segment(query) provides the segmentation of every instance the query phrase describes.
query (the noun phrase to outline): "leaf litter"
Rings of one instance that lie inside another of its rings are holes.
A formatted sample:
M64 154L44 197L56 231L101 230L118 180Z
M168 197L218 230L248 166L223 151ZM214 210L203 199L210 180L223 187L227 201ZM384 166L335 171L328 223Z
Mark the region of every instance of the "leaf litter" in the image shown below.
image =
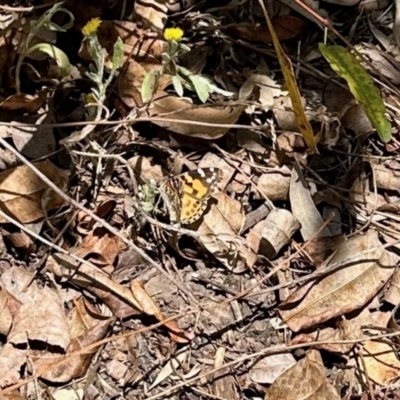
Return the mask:
M360 10L355 1L314 4L313 10L300 1L215 3L211 2L124 1L74 2L56 3L41 2L1 4L0 77L0 149L0 397L6 399L52 398L57 399L123 398L128 399L317 399L400 398L399 381L399 205L398 113L399 75L398 20L395 8L385 4ZM319 24L330 32L325 38Z

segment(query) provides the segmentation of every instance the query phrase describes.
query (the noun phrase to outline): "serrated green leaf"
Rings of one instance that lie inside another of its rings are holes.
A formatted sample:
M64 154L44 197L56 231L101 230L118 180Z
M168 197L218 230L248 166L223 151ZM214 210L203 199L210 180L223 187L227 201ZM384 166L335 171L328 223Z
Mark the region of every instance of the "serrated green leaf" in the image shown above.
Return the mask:
M209 85L207 81L205 79L198 75L191 75L188 77L191 82L192 83L197 94L200 100L204 103L208 100L210 92L209 89Z
M329 63L332 68L338 75L346 80L350 90L354 97L363 108L371 123L377 131L382 141L386 143L391 140L391 125L385 116L386 108L378 90L371 77L354 56L342 46L326 46L320 42L319 47L322 54Z
M51 44L45 43L40 43L36 45L29 48L26 54L28 54L34 51L40 51L47 54L56 61L59 68L59 72L61 77L67 76L70 72L70 63L68 58L66 54L62 50L55 46Z
M181 97L183 96L183 88L181 80L179 77L179 76L176 75L172 77L172 83L176 92L180 98Z

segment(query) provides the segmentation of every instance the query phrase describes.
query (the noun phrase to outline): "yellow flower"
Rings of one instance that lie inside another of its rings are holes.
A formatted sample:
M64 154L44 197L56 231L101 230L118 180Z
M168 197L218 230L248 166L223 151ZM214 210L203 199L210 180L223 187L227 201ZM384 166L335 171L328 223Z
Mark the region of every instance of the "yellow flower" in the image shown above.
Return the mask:
M89 36L96 32L102 21L101 22L100 18L92 18L92 19L88 21L84 27L82 28L82 32L84 36Z
M168 41L174 41L178 42L182 39L183 35L183 30L180 28L166 28L164 32L164 38Z

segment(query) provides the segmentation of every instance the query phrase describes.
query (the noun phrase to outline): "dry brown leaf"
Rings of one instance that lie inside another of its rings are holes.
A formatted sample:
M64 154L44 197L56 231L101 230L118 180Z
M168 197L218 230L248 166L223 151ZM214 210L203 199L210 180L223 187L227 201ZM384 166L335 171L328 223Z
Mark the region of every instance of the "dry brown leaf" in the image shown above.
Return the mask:
M0 280L0 334L7 336L11 328L12 323L13 319L13 313L10 308L10 304L13 300L13 296L6 291L4 285ZM15 299L14 300L15 302L19 302Z
M113 235L109 231L102 227L98 227L82 240L82 247L93 253L100 254L111 265L113 264L118 254L122 247L121 239Z
M19 349L16 348L9 343L7 343L2 349L0 356L0 387L5 387L14 384L19 381L22 368L25 364L28 356L28 351Z
M37 111L45 103L46 99L46 92L39 92L34 95L25 94L21 93L12 95L0 102L0 109L13 111L18 110L27 112L32 113Z
M58 389L53 393L50 395L52 396L52 400L83 400L84 396L84 389L82 388L80 389Z
M301 360L295 365L281 375L272 385L268 390L264 400L300 400L304 399L311 400L339 400L340 398L333 386L328 381L326 377L326 373L320 353L316 350L312 350L307 353L306 357Z
M389 303L395 306L396 306L400 304L400 270L397 270L391 278L389 287L386 293L385 292L384 300Z
M275 354L264 357L259 361L258 361L250 368L249 375L250 379L257 383L264 384L272 384L280 376L287 370L295 365L296 361L292 354L283 352L279 354ZM278 348L278 346L269 348L273 349Z
M47 268L57 276L84 288L95 295L107 305L118 318L123 318L140 313L141 309L139 305L133 296L130 290L115 282L105 273L80 263L70 256L56 253L49 257L47 264ZM73 254L77 250L70 249Z
M151 298L147 293L144 288L142 281L132 281L131 286L132 294L144 312L149 315L152 315L162 322L166 319L159 309L154 303ZM187 343L190 339L185 333L177 324L176 321L169 321L164 324L169 329L170 333L171 339L178 343Z
M0 173L0 201L2 209L7 213L21 222L26 223L32 222L44 216L42 205L42 198L48 187L28 166L23 165ZM61 189L65 189L67 181L67 172L56 167L49 160L34 163L34 166ZM66 202L51 190L46 206L48 211L59 208ZM6 218L0 217L0 223L7 222Z
M342 341L362 340L364 337L361 327L357 320L345 320L343 321L339 321L336 328L332 328L330 327L309 333L306 333L298 335L290 342L290 345L294 345L302 343L306 343L318 341L319 342L331 342L329 343L313 346L316 348L325 350L331 352L344 354L349 352L356 343L336 343Z
M202 125L199 121L208 124L222 124L226 125L235 124L245 107L241 105L236 105L221 107L198 107L186 100L172 96L160 90L156 95L152 106L149 110L150 117L162 117L177 120L176 122L158 121L152 120L153 123L160 126L182 135L186 135L209 140L220 138L228 132L229 127L222 127ZM187 121L192 123L190 124L180 123L179 121Z
M164 0L146 0L142 2L135 2L134 9L135 13L144 20L144 22L153 27L157 31L161 32L164 28L167 21L168 9L168 1Z
M273 209L268 215L265 220L260 222L251 230L246 238L246 241L254 252L258 254L262 254L269 259L273 259L284 246L288 245L293 234L300 228L300 224L290 211L283 209Z
M128 107L133 108L143 105L140 92L142 84L147 72L152 71L157 71L161 72L162 68L161 63L151 62L144 62L140 63L130 59L127 70L122 72L118 79L118 92L121 99ZM160 80L159 85L159 89L164 89L171 81L171 77L168 75L163 75Z
M236 273L240 273L253 266L257 259L256 254L251 251L246 244L244 239L238 235L239 231L234 229L242 226L244 220L244 216L241 210L241 203L229 197L223 192L219 192L213 197L217 200L217 204L212 205L209 212L205 215L203 221L198 229L198 233L204 235L198 239L210 253L214 255L218 260L230 270Z
M389 382L398 377L400 373L400 362L397 356L397 349L388 343L375 341L365 341L363 348L363 357L365 365L365 372L370 379L381 385L389 384Z
M370 189L370 179L369 175L366 171L362 171L357 177L354 181L351 187L351 191L349 197L353 204L350 210L357 219L361 221L365 221L370 218L370 213L374 212L376 209L384 207L387 203L386 198ZM373 216L374 221L376 218L381 219L385 218L378 215Z
M148 158L141 156L134 156L127 161L128 163L142 181L148 183L153 180L157 183L161 181L164 177L161 166L157 164L152 164L153 158Z
M252 94L256 91L258 95L256 97L261 106L261 108L265 110L269 110L273 107L274 103L274 99L282 95L282 91L279 84L267 75L258 74L254 73L248 77L241 87L239 91L238 98L241 100L245 100L249 99ZM250 114L254 112L255 106L251 105L246 108L246 112Z
M288 199L291 176L291 171L287 166L283 166L283 167L268 171L268 172L261 175L257 183L257 187L260 192L270 200L273 201L279 200L285 201Z
M104 338L110 326L112 319L98 322L96 325L88 329L84 334L72 339L68 347L65 355L57 355L46 352L35 351L31 352L33 361L37 372L42 378L51 382L64 383L74 379L82 377L87 371L93 357L98 349L94 348L90 350L83 350L88 346ZM82 350L82 354L69 358L71 354ZM68 361L64 362L59 365L54 366L68 357Z
M290 200L293 214L301 224L301 232L304 240L307 240L314 236L317 231L323 226L324 222L319 212L314 203L301 170L300 165L296 162L292 172L290 187ZM317 235L320 237L332 236L327 227L326 227Z
M83 297L74 302L75 306L77 306L68 313L67 317L69 321L71 336L71 338L76 338L82 335L86 332L88 328L92 328L100 321L108 320L109 317L103 315Z
M374 169L374 173L376 181L376 184L378 188L400 192L400 171L394 170L389 168L384 165L380 164L377 165L371 164L372 168Z
M358 104L354 104L346 111L340 121L341 121L343 127L352 130L356 136L358 140L362 141L370 134L374 133L374 129L363 108Z
M8 337L8 341L16 345L24 345L31 341L40 341L53 346L58 346L62 349L66 349L70 342L70 335L68 323L59 298L57 292L47 287L40 289L35 286L35 290L33 290L31 299L22 304L14 319L13 325Z
M30 236L29 236L24 232L23 231L19 232L9 233L4 229L2 231L3 237L7 240L5 241L10 241L15 248L22 250L29 254L35 252L37 248Z
M343 235L335 235L337 236L329 237L316 238L311 241L307 247L307 253L312 259L317 268L342 244L345 239Z
M20 305L28 301L32 298L34 291L36 290L34 285L31 285L34 275L34 273L22 268L13 266L5 270L1 277L4 286L7 291L19 304L15 310L18 311ZM17 314L13 311L13 315Z
M314 286L305 293L301 288L291 295L286 302L279 306L279 312L283 320L292 330L297 331L328 320L360 308L373 298L393 274L398 258L393 254L383 249L376 231L370 230L365 236L353 237L339 247L336 253L328 263L327 268L332 265L349 265L333 272L317 281Z

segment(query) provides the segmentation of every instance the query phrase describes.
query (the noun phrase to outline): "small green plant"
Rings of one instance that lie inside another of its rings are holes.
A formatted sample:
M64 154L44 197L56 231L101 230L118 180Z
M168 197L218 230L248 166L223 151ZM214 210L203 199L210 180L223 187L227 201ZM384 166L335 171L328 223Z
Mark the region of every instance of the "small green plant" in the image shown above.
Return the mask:
M61 2L55 4L48 10L37 20L31 20L29 23L29 33L23 42L21 48L21 52L16 65L16 87L17 93L20 93L20 71L25 57L34 51L40 51L46 53L55 60L59 68L59 73L62 78L70 73L70 64L67 55L61 50L52 44L46 43L41 43L31 46L31 42L43 27L52 31L64 32L73 26L74 17L70 11L62 7L63 3ZM62 26L60 26L52 21L52 17L58 12L63 12L69 16L69 21Z
M177 64L178 57L190 51L190 48L181 42L183 35L183 31L179 28L169 28L164 31L164 37L168 43L168 47L166 52L162 53L162 71L149 71L146 75L142 84L141 90L141 94L143 102L149 102L157 91L159 86L160 79L164 74L168 74L172 76L172 83L177 94L182 98L184 88L195 92L200 100L204 103L207 101L211 93L218 93L224 96L231 97L233 93L220 89L207 78L201 75L192 73L185 68Z
M105 78L105 62L106 52L104 48L102 48L97 35L97 30L101 23L100 18L93 18L82 28L82 32L86 40L89 53L94 63L89 65L89 71L85 74L94 82L95 86L92 90L92 93L86 96L86 103L97 103L99 106L96 113L96 107L88 107L88 120L94 120L101 115L101 105L103 105L106 98L106 91L114 76L117 70L122 65L123 54L124 50L123 43L119 36L113 47L112 66L108 78Z

